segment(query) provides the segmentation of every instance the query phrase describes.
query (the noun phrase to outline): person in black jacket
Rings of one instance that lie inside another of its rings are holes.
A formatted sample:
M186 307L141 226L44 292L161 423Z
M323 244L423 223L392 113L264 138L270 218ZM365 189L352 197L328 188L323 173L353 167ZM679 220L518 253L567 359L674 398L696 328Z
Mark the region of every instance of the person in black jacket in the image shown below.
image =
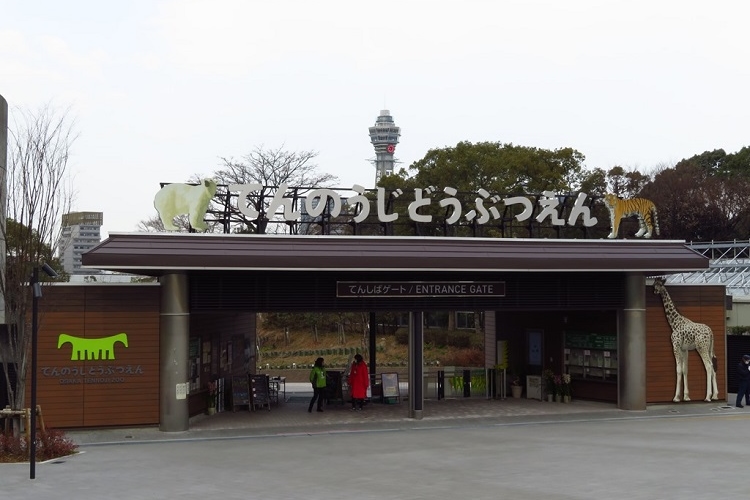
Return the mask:
M742 359L738 366L737 370L739 383L736 400L736 407L743 408L742 402L742 398L745 397L750 389L750 355L743 355Z

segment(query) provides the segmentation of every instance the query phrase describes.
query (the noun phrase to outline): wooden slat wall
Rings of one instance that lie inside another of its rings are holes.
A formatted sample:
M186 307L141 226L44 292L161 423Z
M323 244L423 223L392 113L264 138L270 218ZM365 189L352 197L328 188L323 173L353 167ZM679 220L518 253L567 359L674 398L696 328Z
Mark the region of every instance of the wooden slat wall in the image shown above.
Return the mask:
M676 366L671 343L671 329L667 321L660 296L653 293L653 287L647 287L646 297L647 347L647 402L652 403L671 402L674 396L676 384ZM718 361L717 380L720 401L726 399L725 344L725 286L688 286L675 285L666 287L679 313L696 323L704 323L712 329L714 336L714 351ZM689 351L688 384L689 394L692 401L702 401L706 394L706 373L697 351Z
M46 425L55 428L82 426L84 419L84 384L60 384L62 378L73 379L81 378L71 372L85 369L85 363L70 361L71 353L69 344L57 350L58 335L64 333L75 336L84 336L85 326L85 317L82 313L85 308L85 295L83 287L67 288L65 294L59 294L55 287L44 287L43 296L39 301L39 314L37 403L41 406ZM31 406L30 375L26 378L26 405ZM50 367L57 370L59 374L51 373Z
M40 303L40 325L39 329L37 402L42 408L46 425L55 428L159 424L159 288L153 285L103 286L72 286L46 287ZM128 335L128 348L119 343L114 346L115 360L91 360L75 361L70 359L72 350L69 343L57 349L58 336L62 333L85 338L100 338L122 333ZM105 379L106 383L82 383L87 379ZM27 402L30 402L30 376L27 380ZM71 380L79 383L62 383Z

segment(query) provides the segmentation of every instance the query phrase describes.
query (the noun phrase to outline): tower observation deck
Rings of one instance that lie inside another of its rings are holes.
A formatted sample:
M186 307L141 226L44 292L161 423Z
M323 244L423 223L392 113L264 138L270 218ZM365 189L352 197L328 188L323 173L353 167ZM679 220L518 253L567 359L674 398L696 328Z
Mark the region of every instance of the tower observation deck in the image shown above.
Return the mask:
M375 125L369 128L369 133L372 145L374 146L376 157L372 162L376 168L375 184L384 175L392 174L396 160L394 158L395 148L399 141L400 132L400 128L396 126L389 110L381 110Z

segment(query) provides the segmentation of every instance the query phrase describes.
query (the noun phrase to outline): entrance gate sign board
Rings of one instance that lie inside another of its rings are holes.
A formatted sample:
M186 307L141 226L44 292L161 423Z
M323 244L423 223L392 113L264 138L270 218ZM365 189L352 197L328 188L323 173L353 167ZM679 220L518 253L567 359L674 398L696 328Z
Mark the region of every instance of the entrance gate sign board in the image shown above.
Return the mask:
M337 281L337 297L345 298L350 297L453 297L457 296L478 297L505 297L505 282L486 282L464 281L455 282L391 281L380 282L364 281Z

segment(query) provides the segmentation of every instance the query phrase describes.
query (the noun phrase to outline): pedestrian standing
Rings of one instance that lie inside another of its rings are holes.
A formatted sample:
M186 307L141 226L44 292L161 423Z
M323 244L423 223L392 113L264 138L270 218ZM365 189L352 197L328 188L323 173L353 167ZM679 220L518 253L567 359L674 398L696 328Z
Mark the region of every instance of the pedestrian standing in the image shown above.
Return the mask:
M743 355L742 359L738 365L737 371L739 379L739 385L736 398L736 407L743 409L742 400L746 395L750 386L750 355Z
M324 358L320 357L317 358L311 371L309 377L313 390L313 395L308 408L308 412L313 412L311 411L317 400L317 412L323 412L323 407L324 393L326 389L327 382L326 381L326 373L324 367Z
M368 368L361 355L356 353L351 369L348 380L351 392L352 402L352 410L362 411L366 394L370 382Z

